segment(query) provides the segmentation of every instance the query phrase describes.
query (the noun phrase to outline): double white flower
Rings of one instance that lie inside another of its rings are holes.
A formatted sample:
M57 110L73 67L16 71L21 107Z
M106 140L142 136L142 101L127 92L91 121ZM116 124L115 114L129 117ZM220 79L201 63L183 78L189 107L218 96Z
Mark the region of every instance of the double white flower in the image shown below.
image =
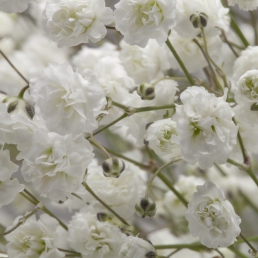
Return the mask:
M215 163L222 164L226 162L236 142L238 128L232 120L234 113L229 105L222 96L218 98L213 94L211 94L202 87L193 86L187 88L180 96L183 105L178 105L176 109L176 113L174 117L177 123L177 129L180 139L181 155L184 160L193 165L198 161L200 167L204 169L210 167Z
M113 18L113 12L111 8L105 7L105 0L50 0L47 3L43 16L43 25L46 32L54 42L58 42L58 47L67 46L74 46L91 41L95 43L105 37L107 31L104 25L112 24Z
M124 36L125 42L131 45L137 45L141 47L145 47L150 39L156 39L161 46L166 40L168 35L168 31L175 25L175 12L176 0L122 0L117 4L115 6L116 9L114 13L116 24L116 29L120 31Z
M215 184L211 182L207 182L201 186L197 186L197 192L193 196L193 200L189 203L187 212L185 216L189 223L189 229L193 236L199 236L201 243L206 246L210 248L226 247L234 243L234 242L241 231L239 225L241 222L240 216L236 215L233 207L229 201L225 200L225 196L221 189L218 189Z

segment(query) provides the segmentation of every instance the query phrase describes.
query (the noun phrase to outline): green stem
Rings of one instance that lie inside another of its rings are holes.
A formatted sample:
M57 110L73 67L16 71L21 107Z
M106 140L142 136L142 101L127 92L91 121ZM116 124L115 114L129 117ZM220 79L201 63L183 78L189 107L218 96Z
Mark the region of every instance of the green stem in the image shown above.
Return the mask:
M146 188L145 194L145 198L148 199L148 197L153 180L159 175L159 174L163 169L169 166L175 162L179 160L171 160L171 161L165 164L158 169L156 171L149 181Z
M9 64L16 72L26 83L27 84L29 84L29 82L19 71L12 63L4 53L0 50L0 53Z
M258 27L257 22L258 24L258 17L257 19L258 14L257 10L252 10L254 11L250 11L251 18L254 31L255 39L255 45L258 45Z
M226 34L223 29L220 29L220 30L222 34L221 36L223 41L226 43L236 57L237 58L239 57L238 53L237 53L233 47L233 46L229 40L228 39L226 35Z
M218 170L223 177L226 177L228 175L221 169L222 168L215 163L214 164L215 168Z
M166 105L158 106L150 106L138 108L130 107L128 107L122 104L118 103L114 101L112 101L112 105L117 107L123 110L127 113L131 114L144 112L157 110L170 109L175 108L175 104Z
M231 246L227 248L236 254L238 258L249 258L241 252L235 247L234 246Z
M91 144L93 142L95 146L96 146L104 152L108 159L109 158L111 157L105 148L99 143L98 144L98 140L97 142L91 133L90 137L91 141L90 140Z
M240 29L233 16L232 15L231 13L231 26L238 36L246 48L250 45L249 44L245 37Z
M254 254L257 254L257 251L253 246L242 234L241 232L240 235L239 235L248 246L250 247Z
M105 130L118 122L123 119L127 117L129 115L126 113L122 115L118 118L112 122L108 124L102 128L94 132L93 135L94 136ZM85 139L90 139L91 136L89 136Z
M23 99L24 94L27 89L29 89L29 85L28 85L23 88L21 90L18 95L18 99L19 98Z
M72 254L77 255L81 255L81 254L74 251L61 248L57 248L59 251Z
M190 85L194 85L195 83L194 84L194 79L192 77L189 73L187 69L181 59L178 55L176 51L172 45L169 39L167 39L166 42L166 44L179 64L181 68L186 76L190 84Z
M178 198L186 207L188 206L188 202L174 187L169 180L169 179L166 178L163 174L159 174L158 176L169 189L175 194Z
M99 198L89 186L85 181L83 184L83 185L88 192L97 200L107 209L112 213L124 224L130 226L126 221L111 208L103 201Z
M245 164L249 166L250 166L250 160L249 155L248 155L246 150L244 146L244 145L240 132L239 128L238 131L237 136L241 150L243 156L244 164ZM235 124L236 126L237 124L237 123L234 117L232 119Z
M225 257L216 247L215 251L223 258L225 258Z
M22 192L20 194L25 198L32 203L32 204L37 205L41 202L27 190L26 189L27 196L26 194ZM49 210L44 206L40 209L50 216L56 219L63 228L67 231L68 231L68 227L58 218ZM34 197L29 197L29 196L33 196ZM23 191L25 192L25 190Z

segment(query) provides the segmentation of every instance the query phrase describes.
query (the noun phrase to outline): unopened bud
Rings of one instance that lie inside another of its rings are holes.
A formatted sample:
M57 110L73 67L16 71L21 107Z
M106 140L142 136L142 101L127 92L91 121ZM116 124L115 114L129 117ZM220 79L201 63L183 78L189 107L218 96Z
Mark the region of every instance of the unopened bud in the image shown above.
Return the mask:
M144 83L142 84L137 88L137 92L140 97L144 100L153 100L155 97L155 90L154 85L148 83Z
M148 252L145 256L145 257L150 258L156 258L157 256L157 254L155 252L152 251Z
M11 114L23 113L24 114L30 119L34 119L33 118L35 114L34 107L25 100L25 99L17 97L8 97L4 99L3 102L7 107L7 112Z
M125 164L122 160L115 157L112 157L106 160L102 163L103 173L106 177L113 177L118 178L124 170L125 168Z
M100 213L97 213L97 219L101 222L105 222L109 220L110 218L110 216L106 213L102 212L98 212Z
M143 218L147 216L148 217L153 217L156 213L156 203L149 199L143 198L135 205L135 207L137 214Z
M197 12L196 14L192 14L190 17L190 20L194 28L203 28L207 26L208 17L205 13L201 12Z

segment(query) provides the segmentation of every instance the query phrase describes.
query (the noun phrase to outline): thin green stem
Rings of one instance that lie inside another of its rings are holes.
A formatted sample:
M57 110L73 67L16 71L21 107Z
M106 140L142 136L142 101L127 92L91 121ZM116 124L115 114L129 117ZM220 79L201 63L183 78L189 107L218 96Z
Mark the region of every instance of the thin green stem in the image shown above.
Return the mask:
M249 166L250 166L250 158L244 146L244 145L240 132L239 128L238 130L237 136L239 143L240 147L242 152L244 163L245 164ZM235 124L236 126L237 124L237 123L234 117L232 119Z
M104 147L97 141L95 139L91 133L90 138L91 142L90 140L91 144L93 141L94 145L95 145L100 149L104 152L103 153L108 157L106 158L110 158L111 157Z
M213 60L210 56L208 50L208 49L205 33L203 28L200 28L202 37L203 38L204 48L205 53L212 64L216 69L217 72L222 79L224 84L224 88L225 87L229 88L225 73L224 72ZM224 90L222 87L222 91L224 92Z
M23 194L23 192L19 193L25 198L32 203L32 204L37 205L41 202L40 201L27 190L26 191L27 194L25 194L25 189ZM50 216L56 219L63 228L67 231L68 229L68 227L57 217L49 210L43 205L43 207L41 207L42 212L43 211ZM29 196L33 196L34 197L31 197Z
M93 133L93 137L94 136L105 130L115 124L128 116L128 114L126 113L122 115L118 118L112 122L108 124L102 128L101 128ZM92 137L90 136L89 136L85 139L89 139Z
M166 178L163 174L159 174L158 176L169 189L175 194L178 198L186 207L188 206L188 202L174 187L169 180L169 179Z
M195 83L194 84L194 79L192 77L189 73L183 62L172 45L169 39L167 39L166 42L166 44L179 64L181 68L186 76L190 84L190 85L194 85Z
M239 163L231 159L228 159L227 162L239 168L240 169L245 171L253 180L258 187L258 180L256 176L253 172L251 168L251 166L247 166Z
M250 45L249 44L242 32L239 27L234 18L232 14L230 15L231 17L231 26L238 36L246 48Z
M216 247L215 251L223 258L225 258L225 257Z
M159 174L163 169L169 166L178 160L171 160L171 161L165 164L158 169L156 171L149 181L146 188L145 194L145 198L148 199L149 194L151 186L153 181Z
M238 258L249 258L241 252L235 247L233 246L231 246L227 248L237 255Z
M15 71L26 83L27 84L29 85L29 82L19 71L12 63L8 58L2 51L1 49L0 52L0 53L9 64Z
M226 43L236 57L238 58L239 56L238 54L233 47L233 46L229 40L228 39L224 30L219 28L222 34L221 35L222 40Z
M131 115L135 113L139 113L144 112L157 110L170 109L175 108L175 104L168 105L156 106L150 106L138 108L130 107L124 105L116 102L114 101L112 101L112 105L117 107L123 110Z
M89 186L85 181L83 184L83 185L88 192L97 200L107 209L112 213L124 224L130 226L126 221L125 219L124 219L119 215L102 200L99 198Z
M21 90L18 95L18 99L19 98L23 99L24 94L27 89L29 89L29 85L28 85L23 88Z
M242 234L241 232L240 235L239 235L248 246L250 247L254 254L257 254L257 251L253 246Z
M74 251L61 248L57 248L59 251L72 254L76 255L80 255L81 254Z
M258 27L257 22L258 24L258 17L257 19L258 14L257 10L252 10L254 11L250 11L251 18L254 31L255 39L255 45L258 45Z
M223 177L226 177L228 175L221 169L222 168L215 163L214 164L215 168L218 170Z
M0 236L4 236L10 234L12 232L21 225L25 223L27 219L33 215L38 212L39 208L40 210L42 205L43 206L42 202L41 204L40 202L31 212L19 219L18 223L13 227L7 231L3 233L0 234Z

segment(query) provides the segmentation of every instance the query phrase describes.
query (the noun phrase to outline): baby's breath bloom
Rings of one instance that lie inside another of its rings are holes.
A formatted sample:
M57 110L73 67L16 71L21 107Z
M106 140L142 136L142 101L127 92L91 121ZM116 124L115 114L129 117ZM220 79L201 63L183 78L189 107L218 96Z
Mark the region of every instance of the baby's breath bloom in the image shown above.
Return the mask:
M161 45L166 41L169 30L174 27L175 23L175 12L176 0L122 0L114 6L116 9L114 13L116 24L116 29L120 31L124 35L124 39L128 44L133 45L137 45L141 47L145 47L150 39L156 39L159 44Z
M97 116L103 112L102 109L106 103L105 93L98 83L96 78L90 70L84 72L83 76L79 73L73 71L71 66L67 63L61 64L63 65L50 64L44 71L41 77L32 79L30 82L31 95L37 106L39 107L40 113L46 122L47 127L52 131L65 135L70 133L77 134L84 132L90 133L98 127Z
M185 216L189 223L189 230L193 236L199 236L201 243L206 246L210 248L227 247L234 243L234 242L241 231L239 225L241 222L240 216L236 215L233 207L229 201L225 200L224 194L222 190L217 188L216 185L211 182L207 182L201 186L197 186L197 192L195 192L193 196L193 200L189 203L187 212Z
M239 8L245 11L255 10L258 6L258 0L228 0L228 4L231 6L234 6L236 3L239 7Z
M43 25L46 32L54 42L58 42L58 47L67 46L74 46L91 41L95 43L105 37L107 31L104 25L112 24L113 18L113 12L111 8L105 7L105 0L50 0L46 3L46 8L43 15Z
M68 227L68 241L71 247L72 248L81 254L83 258L111 258L118 257L119 250L124 241L125 235L123 235L118 227L108 222L102 222L98 221L96 214L84 213L76 213L73 217Z
M237 85L236 91L235 98L238 103L241 104L241 102L250 103L257 103L258 101L258 69L253 69L246 72L246 73L242 75L238 81L236 87Z
M75 192L80 186L84 179L86 169L92 160L94 155L92 152L92 148L88 141L81 135L76 137L72 135L61 136L53 132L48 133L44 130L37 129L34 133L32 145L29 149L20 153L18 158L24 158L21 170L25 180L34 184L35 189L43 195L47 196L53 200L58 201L60 200L65 201L67 197L71 197L71 193Z
M161 156L168 155L172 157L175 157L180 155L180 147L178 143L178 139L176 126L176 122L170 119L162 119L164 120L159 120L149 125L146 132L145 142L147 143L150 148L154 150L157 155Z
M40 216L38 221L35 216L31 217L23 224L6 236L7 244L7 253L9 257L30 258L59 258L64 257L64 254L57 250L57 241L60 237L59 232L59 225L57 221L46 214ZM15 220L13 225L17 225L19 217Z
M193 165L198 161L201 168L207 168L212 166L214 162L220 164L225 163L229 156L236 142L238 128L232 120L234 114L229 104L225 101L224 97L217 97L213 94L210 93L202 87L193 86L187 88L180 96L183 105L177 105L176 112L174 118L177 123L177 129L180 140L181 152L181 156L184 160Z

